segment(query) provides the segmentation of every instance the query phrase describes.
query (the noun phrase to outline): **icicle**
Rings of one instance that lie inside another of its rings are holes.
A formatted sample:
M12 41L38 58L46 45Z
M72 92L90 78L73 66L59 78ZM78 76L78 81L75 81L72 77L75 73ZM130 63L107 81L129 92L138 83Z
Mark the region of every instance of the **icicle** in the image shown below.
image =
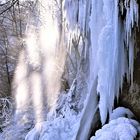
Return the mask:
M134 26L135 25L139 26L138 25L138 5L135 0L131 0L129 1L125 0L126 15L125 26L124 25L126 37L125 41L129 51L128 57L129 55L129 69L127 73L128 77L127 79L132 82L130 83L133 84L133 73L134 57L134 40L133 38L134 34L132 34L132 29Z
M130 80L129 76L131 75L131 83L133 80L133 64L134 58L133 54L134 44L131 38L132 38L132 28L134 25L134 23L138 21L138 8L137 4L135 0L129 0L131 1L126 0L124 3L126 10L126 19L123 26L120 21L119 16L119 9L118 4L119 6L119 1L107 0L103 0L99 2L93 0L93 4L92 7L93 9L91 17L94 19L91 19L91 26L90 24L91 32L91 43L93 51L92 56L94 58L89 58L94 60L96 61L92 61L93 64L92 71L94 71L94 75L96 75L96 71L98 76L97 92L99 93L100 97L99 106L102 124L104 124L107 116L107 112L111 113L113 106L115 97L119 98L119 88L122 88L124 74L127 73L128 77ZM128 47L129 51L129 61L127 64L127 57L126 48L125 50L124 41ZM101 24L100 20L104 23L105 24ZM96 50L95 51L95 46L97 46ZM122 11L123 14L123 9L121 7ZM99 8L101 8L99 13ZM126 38L123 36L126 35ZM97 71L94 70L95 68ZM100 7L97 6L100 5Z

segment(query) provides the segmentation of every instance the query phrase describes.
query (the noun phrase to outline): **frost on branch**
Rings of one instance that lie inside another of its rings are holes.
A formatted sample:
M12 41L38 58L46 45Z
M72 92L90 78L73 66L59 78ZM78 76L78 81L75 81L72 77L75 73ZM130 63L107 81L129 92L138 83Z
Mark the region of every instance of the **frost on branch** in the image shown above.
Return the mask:
M0 98L0 128L4 128L5 127L9 124L12 117L14 107L13 104L13 100L10 98Z

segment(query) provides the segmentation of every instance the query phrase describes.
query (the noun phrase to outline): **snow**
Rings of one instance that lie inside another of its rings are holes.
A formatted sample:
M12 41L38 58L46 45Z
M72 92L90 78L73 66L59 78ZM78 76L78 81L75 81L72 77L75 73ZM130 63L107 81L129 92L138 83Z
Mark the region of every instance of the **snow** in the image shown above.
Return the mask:
M114 120L112 120L109 122L110 123L105 125L101 128L103 129L98 130L95 134L95 136L94 136L89 140L106 140L104 139L111 140L134 140L136 137L139 131L138 132L138 127L133 123L131 122L133 121L137 124L139 123L135 121L127 118L121 117Z
M113 120L118 118L121 117L134 118L134 114L128 109L123 107L118 107L118 108L113 110L112 114L110 116L110 120Z
M66 140L66 139L70 140L73 139L74 135L74 130L75 130L74 128L76 124L77 123L69 124L69 122L65 119L62 118L60 119L61 118L57 119L52 123L51 124L48 122L43 122L39 124L36 124L35 128L32 129L27 135L25 139L26 140L33 140L41 138L41 140L58 140L58 138L62 140Z
M95 136L91 137L90 140L105 140L103 139L112 140L132 140L136 138L137 134L139 134L140 130L140 125L137 121L132 119L133 117L134 119L134 114L128 109L123 107L119 107L115 109L114 109L110 117L110 120L108 124L106 124L100 129L96 131Z
M76 79L75 81L75 78L68 93L63 93L61 94L61 98L59 98L57 109L58 111L56 115L56 112L49 112L47 115L47 121L43 121L39 123L36 123L35 127L26 135L25 140L38 140L39 138L42 140L47 140L45 139L52 140L58 140L58 138L62 140L69 140L74 139L75 135L75 130L76 132L78 128L80 121L79 123L80 118L80 114L78 115L75 110L71 108L72 104L71 105L72 99L72 95L75 88Z

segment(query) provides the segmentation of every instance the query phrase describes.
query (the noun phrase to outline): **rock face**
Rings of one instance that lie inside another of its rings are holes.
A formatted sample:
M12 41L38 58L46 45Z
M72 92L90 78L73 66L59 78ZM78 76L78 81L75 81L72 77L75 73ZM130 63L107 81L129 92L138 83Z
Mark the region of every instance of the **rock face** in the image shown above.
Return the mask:
M122 106L127 107L135 114L138 121L140 122L140 32L137 31L136 36L136 40L137 46L135 50L135 54L134 69L134 82L133 86L131 86L127 83L124 83L124 85L122 93L120 97L120 100L119 105ZM140 20L139 22L139 28L140 26ZM140 12L140 9L139 10Z

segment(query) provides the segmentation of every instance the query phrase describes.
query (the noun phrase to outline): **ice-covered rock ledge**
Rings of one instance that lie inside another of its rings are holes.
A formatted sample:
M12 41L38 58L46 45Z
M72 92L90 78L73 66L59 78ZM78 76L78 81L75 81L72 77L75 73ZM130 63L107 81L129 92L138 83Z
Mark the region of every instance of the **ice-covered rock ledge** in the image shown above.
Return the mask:
M132 112L130 110L123 107L118 107L120 108L115 109L112 114L111 117L112 115L111 119L108 124L107 124L102 127L102 129L98 130L95 134L95 136L91 137L91 139L89 140L133 140L137 137L140 132L140 124L135 120L130 118L133 118L134 116ZM127 116L128 116L128 118L124 117Z
M60 117L56 119L51 122L46 121L46 122L37 123L33 129L27 134L25 140L59 140L57 139L62 140L74 140L75 135L75 131L77 130L79 124L78 117L76 118L73 117L75 116L71 116L71 120L68 118L66 118Z

